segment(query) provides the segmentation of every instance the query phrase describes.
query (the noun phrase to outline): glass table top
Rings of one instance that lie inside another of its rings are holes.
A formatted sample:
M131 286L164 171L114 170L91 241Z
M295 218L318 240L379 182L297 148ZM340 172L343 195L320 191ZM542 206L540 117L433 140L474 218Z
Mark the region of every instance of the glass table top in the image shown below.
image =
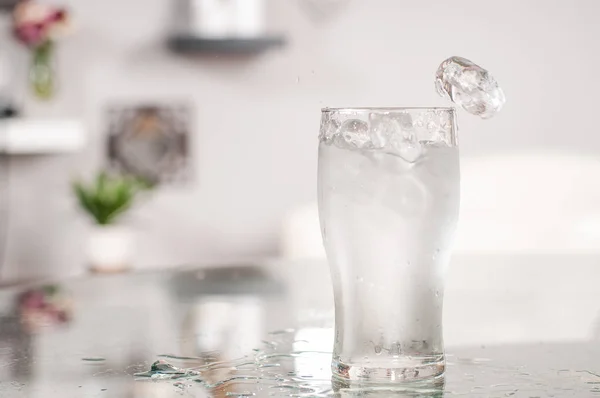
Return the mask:
M299 289L268 266L249 265L204 269L187 269L114 275L90 275L73 279L0 289L0 397L152 397L301 396L512 397L600 397L600 343L580 342L462 347L447 347L448 365L445 384L433 387L396 389L346 385L331 380L329 365L332 340L332 305L326 294L321 297L321 286L304 284Z

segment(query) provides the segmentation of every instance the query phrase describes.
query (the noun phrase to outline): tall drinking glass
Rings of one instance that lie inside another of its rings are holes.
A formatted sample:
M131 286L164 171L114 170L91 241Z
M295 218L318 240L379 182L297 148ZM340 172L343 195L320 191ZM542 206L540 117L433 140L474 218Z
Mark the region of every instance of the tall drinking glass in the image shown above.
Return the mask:
M332 277L335 300L335 339L332 362L333 377L354 381L386 383L440 380L444 372L445 364L442 330L442 311L445 276L458 215L460 174L454 108L373 108L333 109L325 108L322 113L319 149L318 182L319 209L322 234Z

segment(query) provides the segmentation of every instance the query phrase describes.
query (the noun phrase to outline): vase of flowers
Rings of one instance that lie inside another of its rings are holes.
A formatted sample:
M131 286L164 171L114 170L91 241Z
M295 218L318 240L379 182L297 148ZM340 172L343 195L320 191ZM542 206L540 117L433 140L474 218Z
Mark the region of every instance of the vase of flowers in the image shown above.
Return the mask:
M87 250L88 260L92 270L98 272L119 272L130 269L134 244L134 234L131 228L117 223L130 208L141 192L150 188L149 184L138 178L128 176L112 175L102 171L92 182L87 184L77 180L72 186L80 206L90 217L95 222L88 241Z
M64 33L68 23L68 16L65 9L38 3L32 0L21 0L14 9L13 18L15 37L31 51L31 60L29 72L29 82L33 93L38 98L47 100L53 97L56 88L55 69L55 58L54 53L56 40Z

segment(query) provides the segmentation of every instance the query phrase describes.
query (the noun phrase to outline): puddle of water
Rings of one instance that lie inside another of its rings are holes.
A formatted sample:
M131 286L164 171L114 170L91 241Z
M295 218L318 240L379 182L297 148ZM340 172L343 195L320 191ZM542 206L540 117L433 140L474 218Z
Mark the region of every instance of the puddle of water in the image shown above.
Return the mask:
M276 397L315 397L381 395L391 393L397 397L405 396L438 397L442 390L428 391L434 395L426 394L413 395L408 388L374 388L366 389L338 383L332 383L330 367L331 359L331 351L300 349L312 346L306 339L296 340L296 331L289 329L270 332L261 349L256 349L252 355L228 361L206 361L204 356L198 357L181 357L173 355L159 355L171 361L186 362L192 360L206 363L191 367L177 367L163 359L156 361L149 371L134 374L137 380L172 380L177 388L184 390L191 388L201 388L210 395L238 397L263 396Z
M448 356L448 382L444 388L444 380L437 386L408 387L404 386L355 386L331 378L330 364L331 352L322 350L323 339L311 337L320 335L312 329L309 333L290 330L281 330L269 334L261 347L250 355L232 360L218 361L216 353L194 357L184 357L172 355L161 355L148 371L135 374L138 381L149 380L171 383L182 392L200 389L208 396L249 397L390 397L401 397L438 398L455 396L476 397L562 397L575 392L587 392L589 396L600 396L600 376L595 372L580 370L549 370L537 373L521 366L506 366L487 358L468 358ZM180 363L187 366L177 367L170 362Z

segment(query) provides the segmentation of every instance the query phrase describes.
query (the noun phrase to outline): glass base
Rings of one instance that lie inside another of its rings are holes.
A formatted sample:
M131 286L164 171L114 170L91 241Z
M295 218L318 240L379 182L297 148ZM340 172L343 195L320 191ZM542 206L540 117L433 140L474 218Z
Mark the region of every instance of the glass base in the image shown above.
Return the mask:
M399 383L366 383L349 381L336 378L332 378L332 387L336 397L345 398L364 397L368 396L387 397L414 397L443 398L445 390L445 381L443 376L440 376L427 383L425 382Z
M427 359L415 357L406 357L394 362L394 367L389 367L369 366L369 364L346 364L334 358L332 362L332 374L334 378L345 381L364 383L390 384L403 383L413 383L418 384L423 383L432 385L442 383L445 370L445 357L442 355L436 357L433 362L429 356Z

